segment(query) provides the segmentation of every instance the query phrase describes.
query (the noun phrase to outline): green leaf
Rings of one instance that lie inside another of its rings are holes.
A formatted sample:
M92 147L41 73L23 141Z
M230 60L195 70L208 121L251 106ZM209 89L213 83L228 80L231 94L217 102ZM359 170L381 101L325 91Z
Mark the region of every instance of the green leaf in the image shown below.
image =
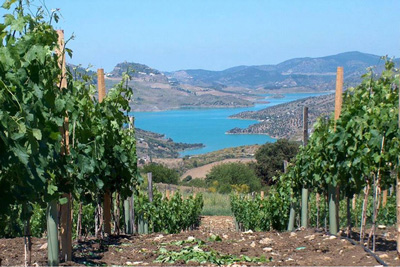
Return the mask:
M373 157L373 158L375 162L375 163L379 163L381 158L382 157L378 154L375 154Z
M50 138L53 140L58 140L60 136L60 132L53 132L50 134Z
M60 111L64 110L66 102L65 101L65 100L59 98L55 100L55 103L56 111L60 112Z
M96 185L98 189L102 189L104 187L104 183L101 179L97 179L96 181Z
M18 126L20 132L25 134L26 132L26 128L25 124L20 123Z
M49 186L48 184L47 191L49 195L53 195L56 191L57 193L58 188L57 186L50 184Z
M70 58L72 58L72 50L68 48L65 48L65 50Z
M68 198L64 197L64 198L59 199L59 204L62 205L69 203L68 202Z
M18 158L22 164L27 165L29 160L29 156L25 148L17 144L16 146L11 148L11 149Z
M7 0L3 3L2 7L8 10L9 9L10 9L12 4L13 4L18 0Z
M215 241L222 241L221 237L218 235L214 235L214 234L210 236L210 240Z
M11 30L15 31L22 32L24 28L26 23L25 18L25 17L20 16L22 17L19 17L11 23Z
M38 45L34 45L28 50L24 57L27 61L28 62L30 62L34 60L38 60L41 64L44 64L46 56L48 52L48 49L42 46Z
M37 139L35 140L42 140L42 132L38 129L32 129L33 136Z
M11 135L11 139L16 140L18 140L24 137L25 135L24 133L18 132L19 133L15 133Z

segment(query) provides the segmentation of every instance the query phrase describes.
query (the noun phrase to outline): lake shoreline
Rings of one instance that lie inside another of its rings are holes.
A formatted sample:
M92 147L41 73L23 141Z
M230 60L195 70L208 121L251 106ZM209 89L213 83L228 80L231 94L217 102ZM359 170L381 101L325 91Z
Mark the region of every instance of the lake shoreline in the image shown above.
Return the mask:
M150 131L163 134L168 138L172 139L176 142L189 143L203 143L205 147L198 149L185 150L179 153L180 158L189 155L195 155L208 153L230 147L235 147L247 145L264 144L267 142L275 142L277 138L264 133L248 134L250 133L237 134L227 133L230 129L237 128L245 129L252 125L259 123L260 121L256 119L240 118L230 118L230 116L243 112L250 111L256 111L281 104L294 101L300 99L327 94L325 93L297 93L285 94L285 98L268 98L270 94L263 95L268 104L256 104L251 107L237 108L203 108L177 109L165 111L153 112L131 112L135 117L135 123L137 127Z

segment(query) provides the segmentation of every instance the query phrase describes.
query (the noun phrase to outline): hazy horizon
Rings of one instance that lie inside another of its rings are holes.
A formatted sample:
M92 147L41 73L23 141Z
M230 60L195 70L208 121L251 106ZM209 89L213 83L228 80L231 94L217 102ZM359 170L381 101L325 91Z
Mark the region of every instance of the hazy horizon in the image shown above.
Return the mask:
M365 53L361 51L346 51L339 53L330 55L326 55L319 57L300 56L300 57L284 59L285 60L275 63L271 63L267 62L263 64L251 65L246 65L242 64L242 65L231 66L226 68L220 69L215 69L213 70L201 68L176 69L174 70L164 70L156 69L159 71L164 72L172 72L184 70L195 70L216 71L223 71L232 68L246 66L257 66L272 65L276 65L284 62L289 60L307 58L322 58L326 57L333 56L345 53L358 52L365 54L368 54L381 57L383 56L387 56L391 58L393 57L389 55L378 55L369 53ZM151 68L157 69L145 63L146 62L141 62L129 61L125 60L123 61L114 63L114 68L117 64L126 62L129 63L136 63L146 65ZM109 70L105 70L105 72L110 72L113 70L111 69ZM396 60L400 59L398 58L400 57L395 57Z

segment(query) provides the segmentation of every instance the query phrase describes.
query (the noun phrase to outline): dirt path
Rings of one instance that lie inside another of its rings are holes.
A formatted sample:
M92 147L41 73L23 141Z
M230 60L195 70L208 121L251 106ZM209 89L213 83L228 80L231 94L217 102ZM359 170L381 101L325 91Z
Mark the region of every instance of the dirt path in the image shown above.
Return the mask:
M242 159L226 159L221 161L215 162L199 167L191 169L185 172L181 177L181 179L183 179L190 175L193 178L191 179L198 178L202 179L206 177L206 176L214 166L225 163L230 163L234 162L247 163L253 161L255 161L255 159L244 158Z
M203 216L202 219L201 224L199 228L200 231L221 235L229 233L235 232L235 227L233 217L229 216Z
M140 235L111 237L108 241L90 240L74 244L74 262L63 263L63 265L134 265L139 266L152 265L200 265L198 262L185 262L185 260L178 260L173 263L157 263L153 262L163 253L160 251L175 251L179 254L183 251L197 247L196 255L197 259L201 253L213 253L214 257L224 257L224 255L234 255L238 257L246 256L250 259L263 258L268 262L241 262L241 264L252 265L263 265L280 266L297 265L308 266L312 265L349 266L374 266L379 265L375 259L368 254L359 246L355 246L346 240L332 237L311 229L293 232L235 232L232 216L207 216L202 218L202 223L198 230L184 232L177 234L165 234L155 233L147 235ZM13 239L0 239L0 257L4 266L17 265L23 265L24 256L23 251L23 239L18 237ZM377 253L388 265L399 265L395 250L394 232L379 233L381 237L385 235L387 239L378 241L379 245ZM33 262L39 265L46 265L47 251L42 247L46 240L33 238ZM185 259L191 258L188 254ZM202 265L210 265L208 262Z

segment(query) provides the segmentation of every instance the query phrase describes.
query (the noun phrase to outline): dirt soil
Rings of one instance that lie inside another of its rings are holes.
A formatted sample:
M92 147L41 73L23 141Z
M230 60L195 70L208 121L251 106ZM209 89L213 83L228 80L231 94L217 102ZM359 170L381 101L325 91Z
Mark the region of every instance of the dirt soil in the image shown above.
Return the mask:
M204 179L214 166L226 163L231 163L235 162L242 163L254 162L256 160L254 159L243 158L239 158L237 159L226 159L221 161L215 162L199 167L191 169L187 171L181 176L181 180L185 178L190 175L193 179L195 178Z
M121 236L115 236L103 241L91 239L78 243L74 243L73 262L62 263L62 265L134 265L138 266L151 265L169 265L152 262L158 257L161 244L168 250L179 250L183 247L170 242L192 239L192 237L205 241L204 250L208 251L213 250L217 251L222 255L228 254L237 256L244 255L251 257L265 256L270 261L266 263L238 263L242 265L267 265L280 266L297 265L308 266L312 265L349 266L373 266L380 265L374 258L364 251L361 246L352 244L345 239L331 237L314 229L300 230L291 233L287 232L280 233L276 232L244 232L240 233L235 231L232 217L226 216L207 216L202 218L202 223L199 229L170 235L157 233L147 235ZM7 266L14 265L23 265L24 257L24 247L23 238L16 238L12 239L0 239L0 251L1 265ZM394 229L380 230L378 234L376 254L389 265L399 265L400 261L397 257ZM34 265L46 265L47 250L42 246L46 243L46 239L33 238L33 253L32 257ZM210 235L218 235L223 241L210 241ZM185 265L184 261L178 262L171 265ZM190 263L186 265L200 265L197 263Z

